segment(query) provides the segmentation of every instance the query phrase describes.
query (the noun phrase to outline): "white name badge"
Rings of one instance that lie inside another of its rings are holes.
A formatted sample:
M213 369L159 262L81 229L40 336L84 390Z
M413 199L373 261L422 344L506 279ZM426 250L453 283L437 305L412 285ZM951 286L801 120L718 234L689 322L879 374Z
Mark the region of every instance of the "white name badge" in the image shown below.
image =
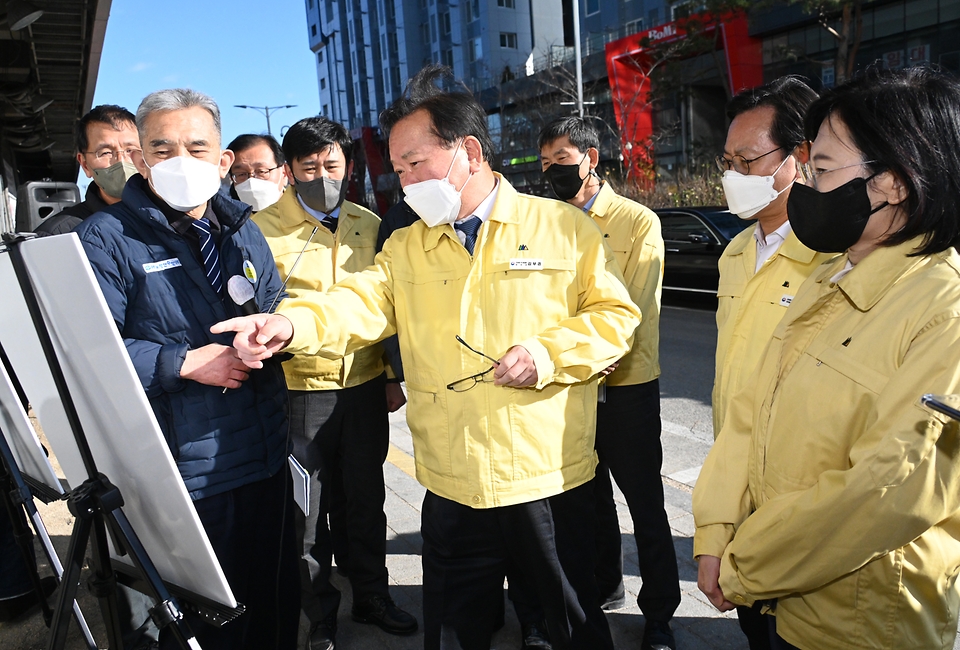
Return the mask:
M509 268L512 270L543 270L543 259L517 258L511 258L509 264Z
M779 303L781 306L788 307L792 302L794 296L785 294L781 298Z
M163 261L148 263L142 265L145 272L149 274L183 266L178 258L172 258Z

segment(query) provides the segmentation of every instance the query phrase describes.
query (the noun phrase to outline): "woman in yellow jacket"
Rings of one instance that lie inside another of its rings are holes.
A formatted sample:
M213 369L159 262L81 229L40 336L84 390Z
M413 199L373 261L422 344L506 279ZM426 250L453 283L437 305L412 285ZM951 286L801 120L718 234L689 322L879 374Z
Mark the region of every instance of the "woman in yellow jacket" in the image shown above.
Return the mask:
M922 393L960 393L960 256L954 248L960 241L960 83L924 68L899 72L874 73L828 92L810 107L806 121L807 138L812 139L811 162L802 168L805 185L794 186L788 202L789 218L800 240L815 251L844 253L803 284L753 376L731 402L728 416L694 491L695 553L699 561L699 587L720 610L761 602L769 616L772 647L813 649L880 648L953 648L960 605L960 431L958 423L926 411L917 403Z

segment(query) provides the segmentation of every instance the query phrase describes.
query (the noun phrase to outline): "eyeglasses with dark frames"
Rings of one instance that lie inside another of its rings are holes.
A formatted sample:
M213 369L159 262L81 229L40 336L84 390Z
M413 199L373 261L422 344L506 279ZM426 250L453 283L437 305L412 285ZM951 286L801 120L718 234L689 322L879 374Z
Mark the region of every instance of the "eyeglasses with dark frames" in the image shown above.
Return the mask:
M472 352L492 362L493 366L486 370L455 381L447 385L446 388L455 392L465 392L473 388L479 383L483 381L485 377L499 365L499 361L472 347L457 334L455 339L462 345Z
M722 154L717 156L715 160L718 168L721 172L732 170L744 175L750 175L750 164L775 152L783 149L783 147L778 147L752 159L747 159L738 154L729 159Z

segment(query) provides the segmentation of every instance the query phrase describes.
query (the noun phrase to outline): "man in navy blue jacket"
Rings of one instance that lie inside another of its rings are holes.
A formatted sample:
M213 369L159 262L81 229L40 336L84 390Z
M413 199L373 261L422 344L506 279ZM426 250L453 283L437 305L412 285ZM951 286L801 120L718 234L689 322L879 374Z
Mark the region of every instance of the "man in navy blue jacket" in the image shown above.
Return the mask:
M194 621L192 626L203 648L295 649L299 614L299 585L287 456L286 386L279 361L252 372L237 357L228 335L212 336L209 326L228 317L272 308L282 287L269 247L250 217L250 207L217 192L234 159L231 152L220 149L220 112L211 98L191 90L163 90L145 97L135 117L143 152L133 160L141 174L131 178L124 189L121 202L85 220L77 231L187 489L236 597L248 609L243 616L219 629ZM252 289L253 301L238 305L227 285L238 283ZM161 647L176 647L171 635L161 634Z

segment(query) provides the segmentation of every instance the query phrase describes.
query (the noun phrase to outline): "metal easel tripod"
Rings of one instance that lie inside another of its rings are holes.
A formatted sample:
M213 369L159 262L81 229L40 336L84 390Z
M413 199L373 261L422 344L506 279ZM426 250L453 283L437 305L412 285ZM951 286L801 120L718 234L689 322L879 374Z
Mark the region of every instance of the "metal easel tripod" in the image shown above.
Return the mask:
M90 544L92 576L89 585L100 602L111 650L123 650L116 593L116 579L110 561L107 533L108 527L118 549L126 552L148 587L146 593L158 604L149 611L160 629L168 626L179 643L186 650L196 650L200 647L184 618L178 602L169 592L122 509L123 499L119 491L104 474L99 472L91 451L25 264L19 245L33 236L4 234L3 241L7 247L13 267L80 454L88 479L67 494L69 509L76 519L68 551L61 589L53 617L48 650L62 650L65 645L71 607L75 599L86 549Z

